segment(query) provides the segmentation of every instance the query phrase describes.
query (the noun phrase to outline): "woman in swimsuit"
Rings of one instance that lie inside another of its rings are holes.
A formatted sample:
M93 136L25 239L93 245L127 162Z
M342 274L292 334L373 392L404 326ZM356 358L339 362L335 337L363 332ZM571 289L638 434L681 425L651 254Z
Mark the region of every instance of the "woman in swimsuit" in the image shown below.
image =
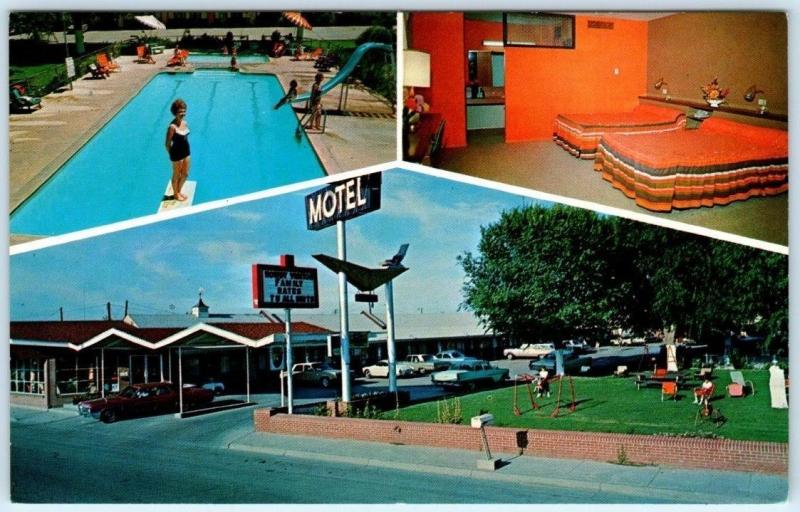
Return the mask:
M181 193L182 188L188 177L190 162L190 149L188 140L189 130L188 125L185 120L185 116L187 107L185 102L180 99L176 99L171 106L171 113L175 116L168 128L166 135L166 148L172 163L172 177L171 181L174 199L180 201L184 201L188 198Z

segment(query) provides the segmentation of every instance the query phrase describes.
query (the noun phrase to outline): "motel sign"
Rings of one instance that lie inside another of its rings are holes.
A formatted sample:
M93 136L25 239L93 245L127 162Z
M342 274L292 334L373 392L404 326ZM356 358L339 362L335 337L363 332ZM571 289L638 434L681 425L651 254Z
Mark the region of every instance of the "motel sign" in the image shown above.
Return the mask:
M319 230L331 226L337 222L351 219L380 208L381 172L349 179L331 184L325 188L308 195L305 199L306 204L307 226L309 230Z

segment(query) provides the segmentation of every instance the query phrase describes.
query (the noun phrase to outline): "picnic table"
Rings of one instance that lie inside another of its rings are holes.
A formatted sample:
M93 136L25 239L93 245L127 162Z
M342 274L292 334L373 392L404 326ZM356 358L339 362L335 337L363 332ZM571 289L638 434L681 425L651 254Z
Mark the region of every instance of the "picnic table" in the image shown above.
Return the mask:
M642 372L633 374L635 384L638 391L643 387L661 387L664 382L675 382L680 387L684 382L684 378L680 373L674 372L657 373L651 372Z

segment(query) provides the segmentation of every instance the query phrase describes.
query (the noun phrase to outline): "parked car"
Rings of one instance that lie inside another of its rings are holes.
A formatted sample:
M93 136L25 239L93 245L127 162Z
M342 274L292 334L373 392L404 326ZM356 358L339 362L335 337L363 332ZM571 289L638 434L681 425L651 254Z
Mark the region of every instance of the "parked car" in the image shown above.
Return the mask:
M592 362L592 358L584 356L580 350L566 349L561 349L565 373L573 375L581 373L583 368L590 369ZM538 371L542 368L546 369L553 375L556 369L556 351L554 351L537 360L533 360L529 362L529 369Z
M211 391L216 395L220 395L225 392L225 387L224 383L218 380L211 379L207 382L201 385L202 388L207 389Z
M437 363L449 366L454 362L469 361L477 361L477 359L473 357L464 355L464 354L456 350L448 350L439 352L433 356L433 360L435 364Z
M381 360L372 365L364 367L362 371L365 378L378 377L388 377L389 373L389 366L387 360ZM396 362L395 372L397 377L412 377L415 373L414 368L410 365L400 362Z
M434 385L441 386L461 386L473 389L480 385L495 385L500 383L507 379L509 375L509 369L495 367L486 361L482 360L476 360L472 361L461 361L453 362L447 370L431 373L431 380Z
M433 355L425 354L411 354L406 357L404 363L413 367L417 373L422 374L429 373L435 371L446 369L448 365L442 362L435 361Z
M533 344L529 343L530 344L523 344L517 348L504 349L503 354L507 359L522 358L539 358L555 350L555 345L552 343L537 343Z
M572 339L568 340L564 340L562 343L562 348L573 349L588 349L589 347L588 343L584 340L580 339Z
M296 383L308 385L318 385L324 388L329 388L341 379L341 370L335 368L324 362L310 362L308 363L300 363L292 365L292 377Z
M178 386L170 382L153 383L135 384L124 388L120 393L101 398L79 402L78 407L79 413L83 416L90 416L97 418L106 423L111 423L122 417L178 411L179 401ZM207 404L213 401L214 395L211 390L189 385L184 385L183 392L183 401L185 409Z

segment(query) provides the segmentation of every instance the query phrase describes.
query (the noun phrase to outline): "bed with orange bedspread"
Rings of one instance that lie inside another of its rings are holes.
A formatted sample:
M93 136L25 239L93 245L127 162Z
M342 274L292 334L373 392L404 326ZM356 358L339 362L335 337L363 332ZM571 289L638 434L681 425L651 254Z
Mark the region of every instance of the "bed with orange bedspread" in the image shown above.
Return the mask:
M573 155L583 159L594 159L598 142L603 135L613 133L625 134L648 133L662 133L681 129L685 123L685 115L677 110L650 105L639 105L630 112L583 114L560 114L555 118L553 140L562 147Z
M602 173L602 177L642 207L654 211L668 212L672 210L723 205L753 197L777 195L788 190L788 131L754 126L718 118L705 120L696 130L683 129L667 133L630 135L610 134L603 137L598 146L594 169Z

